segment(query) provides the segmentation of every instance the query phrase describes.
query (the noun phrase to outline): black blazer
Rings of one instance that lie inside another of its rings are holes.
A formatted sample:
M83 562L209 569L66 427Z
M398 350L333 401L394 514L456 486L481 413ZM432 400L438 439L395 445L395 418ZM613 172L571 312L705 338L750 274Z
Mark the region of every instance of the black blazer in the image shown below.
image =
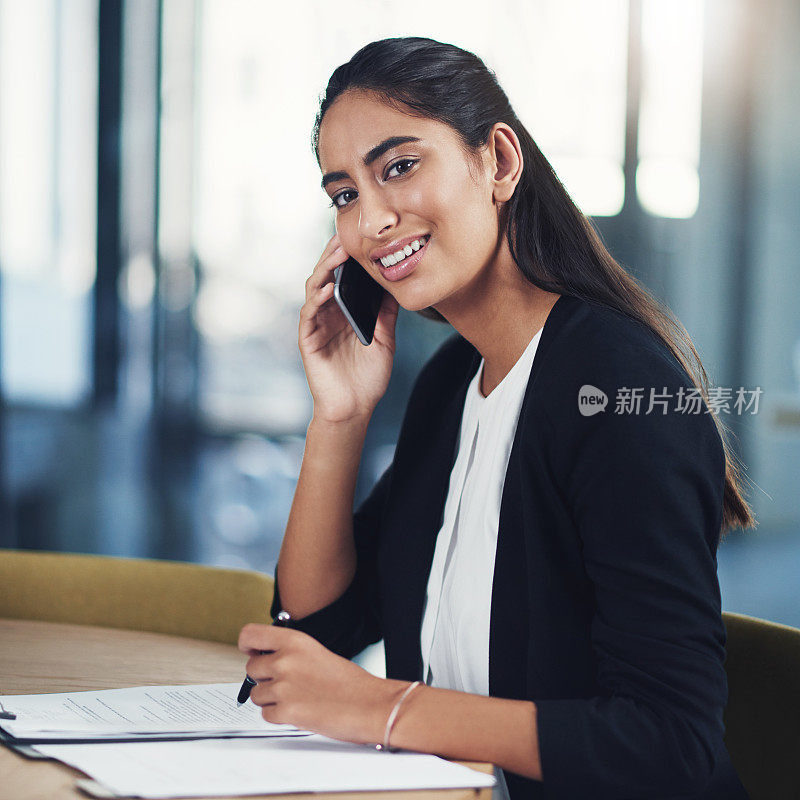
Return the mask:
M563 294L550 311L534 358L506 474L501 505L490 617L489 695L536 702L543 783L505 771L511 800L542 798L746 798L723 744L723 712L727 699L725 641L716 558L722 516L725 462L721 439L705 405L699 414L675 412L678 390L693 387L678 361L648 328L612 310ZM457 333L445 342L422 369L409 400L393 461L353 516L358 561L356 575L342 597L293 624L349 659L383 637L388 678L421 680L420 627L436 537L440 528L467 387L478 368L481 354ZM579 413L578 394L584 384L601 390L609 397L606 409L589 417ZM640 413L615 413L617 391L644 388ZM651 386L658 394L670 393L666 415L658 404L647 414ZM282 608L277 583L272 615Z

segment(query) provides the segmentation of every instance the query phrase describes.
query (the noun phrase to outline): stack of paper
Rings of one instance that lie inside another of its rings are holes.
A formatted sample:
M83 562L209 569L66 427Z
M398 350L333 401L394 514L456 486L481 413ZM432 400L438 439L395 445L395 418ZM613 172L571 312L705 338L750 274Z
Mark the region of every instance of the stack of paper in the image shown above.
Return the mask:
M250 703L237 707L238 683L191 686L156 686L59 694L3 696L4 709L17 715L15 720L2 720L0 732L10 746L30 745L28 749L75 766L94 780L81 782L81 788L104 797L117 795L147 798L191 797L299 792L492 787L494 777L431 755L404 752L396 753L379 752L372 747L334 740L289 726L267 723L261 716L261 708Z
M369 746L348 743L315 735L301 738L239 739L130 744L40 745L36 749L75 767L91 776L98 785L81 783L81 788L102 797L112 795L152 798L219 796L306 792L398 790L492 787L495 781L493 776L434 756L405 752L380 752Z
M293 726L268 723L261 716L261 709L250 702L238 708L236 701L239 685L226 683L188 686L153 686L57 694L2 696L5 709L16 714L16 720L0 720L0 728L17 744L51 742L192 739L214 737L256 737L309 735Z

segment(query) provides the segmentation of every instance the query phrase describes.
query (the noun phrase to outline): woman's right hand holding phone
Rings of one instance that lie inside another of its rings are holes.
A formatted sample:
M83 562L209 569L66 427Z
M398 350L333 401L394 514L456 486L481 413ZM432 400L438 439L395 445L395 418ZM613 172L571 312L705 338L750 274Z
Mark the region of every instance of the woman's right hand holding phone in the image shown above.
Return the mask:
M314 401L314 418L331 422L347 421L359 417L369 417L387 389L395 351L395 330L399 307L395 298L385 291L372 342L369 346L363 346L333 298L334 270L349 258L339 242L338 235L334 235L326 246L313 272L306 282L306 301L300 311L299 334L299 347L307 379Z

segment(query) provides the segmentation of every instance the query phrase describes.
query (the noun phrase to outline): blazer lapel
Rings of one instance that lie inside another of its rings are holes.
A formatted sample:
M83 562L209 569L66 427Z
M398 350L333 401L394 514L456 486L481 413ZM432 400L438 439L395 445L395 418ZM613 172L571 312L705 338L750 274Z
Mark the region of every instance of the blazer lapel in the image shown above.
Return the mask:
M555 303L547 317L531 368L506 472L501 503L494 570L490 618L489 657L489 691L491 696L519 699L526 699L528 688L528 661L530 630L530 614L536 614L536 609L529 609L527 585L530 578L525 536L535 535L536 531L526 531L521 511L523 492L527 492L520 454L522 436L527 418L535 425L535 414L531 414L536 401L535 386L552 343L566 321L579 303L573 296L562 295Z

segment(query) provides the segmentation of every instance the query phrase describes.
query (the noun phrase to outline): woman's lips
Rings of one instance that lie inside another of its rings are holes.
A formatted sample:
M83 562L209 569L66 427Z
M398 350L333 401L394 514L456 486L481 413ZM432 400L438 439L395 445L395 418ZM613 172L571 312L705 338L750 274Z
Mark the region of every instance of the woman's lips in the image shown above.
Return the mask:
M384 267L380 261L377 262L382 275L386 280L394 282L403 279L413 271L425 253L430 242L430 236L424 245L411 255L406 257L400 262L390 267Z

